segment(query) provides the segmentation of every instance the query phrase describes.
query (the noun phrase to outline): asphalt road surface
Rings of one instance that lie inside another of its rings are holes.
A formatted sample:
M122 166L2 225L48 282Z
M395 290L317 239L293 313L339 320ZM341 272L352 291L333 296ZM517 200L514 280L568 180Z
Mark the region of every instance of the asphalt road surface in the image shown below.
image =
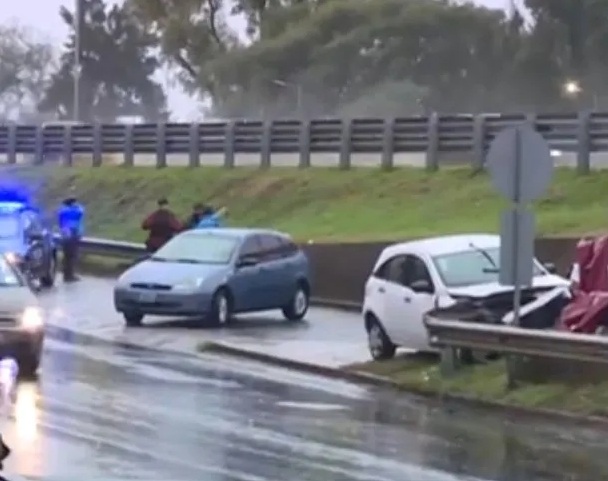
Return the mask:
M468 480L535 481L595 481L608 478L608 442L604 431L525 419L509 419L504 416L438 404L380 389L364 387L231 359L116 345L110 337L84 343L79 336L62 335L66 327L51 329L39 382L20 384L14 405L5 408L0 417L2 431L14 452L5 467L8 479L39 479L63 481L103 480L182 481L443 481ZM65 288L61 287L43 297L46 305L67 301ZM93 291L87 298L92 310L102 302ZM86 284L68 287L84 295ZM270 338L276 329L271 325L265 327ZM146 337L150 331L138 330L133 334Z

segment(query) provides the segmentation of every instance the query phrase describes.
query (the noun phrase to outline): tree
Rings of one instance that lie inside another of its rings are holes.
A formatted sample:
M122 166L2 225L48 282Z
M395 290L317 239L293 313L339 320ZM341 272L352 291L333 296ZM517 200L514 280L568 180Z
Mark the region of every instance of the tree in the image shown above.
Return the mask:
M17 118L31 113L46 90L54 67L53 50L51 44L35 39L34 32L18 25L0 25L0 118Z
M608 76L608 65L605 60L608 49L608 2L600 0L526 0L525 4L534 18L535 26L532 35L533 41L541 47L546 57L543 63L555 73L554 89L559 92L568 79L574 79L582 85L582 94L577 98L570 98L581 106L596 103L598 99L605 98L608 91L606 80Z
M149 120L165 119L167 115L165 95L161 86L152 78L161 63L151 51L156 41L142 30L125 7L114 6L108 9L102 0L80 0L82 4L82 16L80 24L81 52L81 71L79 105L81 109L79 117L83 120L100 120L111 121L120 116L141 116ZM51 84L40 104L40 110L55 112L61 118L74 117L74 72L76 43L74 14L63 6L60 13L64 21L72 30L61 57L61 66L52 79Z
M608 48L608 3L604 0L525 0L535 22L526 25L520 12L515 7L510 14L466 3L444 0L233 0L231 10L227 13L228 0L127 0L141 24L156 38L165 60L182 68L180 79L192 90L210 99L213 113L218 116L334 115L365 111L389 115L409 115L417 108L442 112L471 111L479 112L572 109L561 88L567 78L574 76L594 98L607 92L608 63L602 60ZM231 29L231 22L236 14L247 24L247 38ZM421 105L411 100L424 93Z

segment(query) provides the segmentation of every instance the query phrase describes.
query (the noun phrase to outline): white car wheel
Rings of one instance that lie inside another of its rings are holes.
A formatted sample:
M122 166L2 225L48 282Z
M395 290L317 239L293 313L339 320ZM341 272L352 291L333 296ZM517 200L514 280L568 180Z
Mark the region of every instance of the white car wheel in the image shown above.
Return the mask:
M397 348L386 334L380 323L374 318L369 324L367 329L368 337L368 347L371 355L374 360L384 360L393 358Z

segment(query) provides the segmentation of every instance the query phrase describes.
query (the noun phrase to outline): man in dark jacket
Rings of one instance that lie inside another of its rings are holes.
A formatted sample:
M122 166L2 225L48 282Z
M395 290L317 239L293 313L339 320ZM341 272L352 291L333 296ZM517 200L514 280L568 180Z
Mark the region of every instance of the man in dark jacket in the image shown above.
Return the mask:
M142 224L142 229L148 231L148 237L145 243L148 252L154 253L175 235L182 230L182 225L175 214L169 208L169 204L167 198L163 198L158 201L158 208L145 219Z
M197 203L193 206L193 210L191 214L188 218L185 224L184 229L192 229L196 227L202 218L205 210L205 205L201 203Z
M57 219L59 228L61 233L63 254L63 276L65 282L72 282L78 280L75 270L80 242L84 232L84 225L85 209L77 200L74 194L70 194L63 202L57 213Z

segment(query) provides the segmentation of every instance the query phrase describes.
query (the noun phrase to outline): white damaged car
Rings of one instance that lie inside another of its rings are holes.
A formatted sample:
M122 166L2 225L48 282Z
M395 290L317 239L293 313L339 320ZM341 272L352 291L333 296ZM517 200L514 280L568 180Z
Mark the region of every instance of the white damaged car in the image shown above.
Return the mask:
M434 351L429 345L423 317L430 311L449 307L463 299L479 300L503 307L495 310L498 322L504 322L512 308L513 288L498 284L500 240L499 235L483 234L466 234L431 238L388 246L381 253L365 286L363 314L371 356L376 360L393 358L397 347L401 347L416 351ZM522 306L552 291L566 293L569 286L569 281L555 274L555 266L542 264L534 259L532 286L522 292Z

